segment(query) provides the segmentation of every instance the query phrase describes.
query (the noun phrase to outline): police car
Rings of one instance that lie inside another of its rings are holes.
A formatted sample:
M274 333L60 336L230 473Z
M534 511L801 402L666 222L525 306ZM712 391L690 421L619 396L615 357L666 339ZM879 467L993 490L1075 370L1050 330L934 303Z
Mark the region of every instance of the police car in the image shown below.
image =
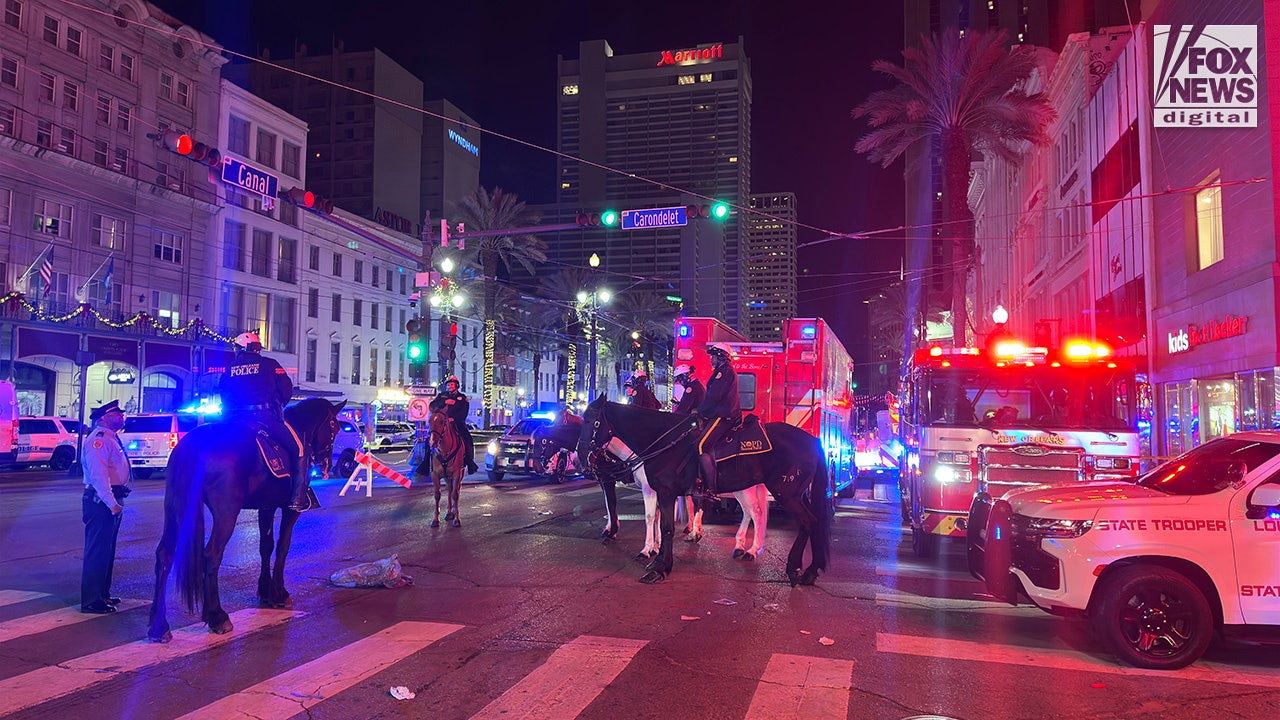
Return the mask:
M980 492L971 508L968 557L970 571L997 597L1015 604L1021 594L1049 613L1090 618L1097 634L1126 662L1144 668L1177 669L1194 662L1205 652L1216 629L1225 636L1251 640L1275 640L1280 622L1280 468L1280 432L1263 431L1241 433L1213 440L1133 480L1034 487L1011 491L998 500Z

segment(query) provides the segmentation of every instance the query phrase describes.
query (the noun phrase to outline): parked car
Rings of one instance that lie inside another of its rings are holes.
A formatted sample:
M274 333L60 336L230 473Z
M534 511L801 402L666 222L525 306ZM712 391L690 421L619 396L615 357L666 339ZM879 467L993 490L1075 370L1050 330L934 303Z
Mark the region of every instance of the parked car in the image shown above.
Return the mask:
M18 430L17 423L19 415L19 409L16 398L16 391L13 383L6 381L0 381L0 462L10 462L15 459L16 449L18 442Z
M521 420L500 437L491 440L487 443L484 466L491 482L499 482L507 473L532 474L537 473L532 452L532 434L534 429L551 424L551 420L531 417Z
M379 422L376 426L376 430L373 446L379 450L385 450L394 447L406 447L412 445L415 430L412 424L401 422Z
M126 418L124 426L119 436L136 477L145 478L166 467L172 450L186 433L196 428L202 419L199 415L182 413L137 414Z
M48 464L51 470L60 471L68 469L75 460L81 424L78 420L68 418L48 417L23 417L18 420L17 429L18 435L15 462L22 465Z
M339 477L348 478L357 466L356 452L365 452L366 448L365 433L362 425L350 420L338 418L339 430L334 442L333 453L333 459L330 471L330 476L335 478Z

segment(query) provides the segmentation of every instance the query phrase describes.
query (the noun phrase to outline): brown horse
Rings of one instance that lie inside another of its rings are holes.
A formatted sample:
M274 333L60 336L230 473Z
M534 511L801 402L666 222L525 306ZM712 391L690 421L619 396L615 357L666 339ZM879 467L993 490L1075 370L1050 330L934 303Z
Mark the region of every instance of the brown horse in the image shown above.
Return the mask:
M202 601L202 619L213 633L224 634L234 629L221 605L218 588L218 570L241 509L258 509L259 546L262 563L258 586L259 604L269 607L291 607L292 601L284 585L283 575L293 528L300 514L289 509L291 482L270 474L259 453L253 426L228 422L202 425L184 436L174 448L167 469L163 532L156 550L154 603L151 608L148 641L165 643L172 639L167 616L167 580L172 569L185 606L192 610L198 596ZM336 416L346 403L335 406L323 399L309 398L287 408L283 414L302 442L307 471L314 477L327 477L338 427ZM212 529L205 545L205 506L212 516ZM279 536L273 532L275 509L281 509ZM270 562L274 549L275 565Z
M431 476L435 491L435 515L429 526L440 527L441 480L447 482L448 502L448 510L444 519L454 527L460 527L459 508L460 489L465 471L466 454L463 439L451 420L442 412L437 411L431 415L429 420L431 455Z

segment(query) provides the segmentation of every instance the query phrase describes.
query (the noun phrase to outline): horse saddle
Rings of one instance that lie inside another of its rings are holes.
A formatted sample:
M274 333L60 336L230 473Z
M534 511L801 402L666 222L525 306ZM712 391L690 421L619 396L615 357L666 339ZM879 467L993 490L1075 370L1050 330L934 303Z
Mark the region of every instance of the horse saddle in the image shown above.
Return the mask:
M771 451L771 443L763 425L756 414L747 414L741 424L729 430L721 440L713 445L710 449L713 459L718 462L742 456L761 454Z
M280 444L276 442L263 430L259 429L255 435L255 440L262 458L268 469L275 477L283 479L291 477L290 468L290 459L289 454Z

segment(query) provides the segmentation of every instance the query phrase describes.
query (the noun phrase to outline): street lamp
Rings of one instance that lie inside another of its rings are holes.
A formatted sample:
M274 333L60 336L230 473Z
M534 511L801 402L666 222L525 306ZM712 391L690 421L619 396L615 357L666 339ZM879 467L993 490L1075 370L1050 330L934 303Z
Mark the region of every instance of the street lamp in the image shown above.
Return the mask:
M430 307L443 309L442 323L439 335L439 344L440 376L442 380L452 374L453 361L455 356L456 337L451 330L454 326L453 311L465 305L466 295L457 283L447 276L457 267L450 257L444 257L440 263L441 276L438 283L433 285L429 301Z
M609 290L601 288L591 292L584 290L577 292L578 312L580 319L589 319L589 337L590 341L589 360L588 397L592 401L596 395L598 344L598 327L597 318L601 307L609 302L612 296ZM598 265L598 257L593 254L593 265ZM589 318L581 318L585 314Z

